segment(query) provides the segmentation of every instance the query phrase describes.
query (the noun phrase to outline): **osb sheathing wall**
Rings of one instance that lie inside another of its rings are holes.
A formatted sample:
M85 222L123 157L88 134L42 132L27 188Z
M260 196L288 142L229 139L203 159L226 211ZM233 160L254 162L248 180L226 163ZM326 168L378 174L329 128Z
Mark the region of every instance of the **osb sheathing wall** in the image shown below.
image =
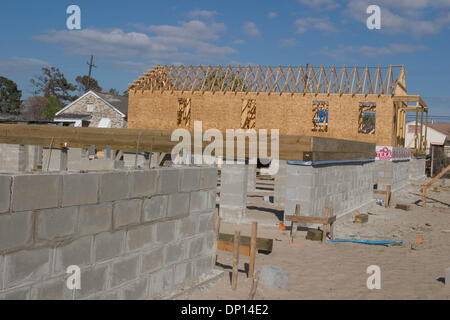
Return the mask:
M241 121L241 107L244 99L256 99L256 129L280 129L280 135L293 135L318 136L368 142L374 142L378 145L395 145L394 114L395 110L391 95L365 94L329 94L276 93L212 92L193 92L170 91L130 90L129 97L128 128L137 129L174 130L178 128L177 121L178 98L191 98L191 120L188 129L193 130L194 121L202 121L203 129L216 128L223 131L227 129L239 129ZM374 135L358 133L359 102L376 102L376 129ZM312 132L313 101L329 101L328 122L328 132Z

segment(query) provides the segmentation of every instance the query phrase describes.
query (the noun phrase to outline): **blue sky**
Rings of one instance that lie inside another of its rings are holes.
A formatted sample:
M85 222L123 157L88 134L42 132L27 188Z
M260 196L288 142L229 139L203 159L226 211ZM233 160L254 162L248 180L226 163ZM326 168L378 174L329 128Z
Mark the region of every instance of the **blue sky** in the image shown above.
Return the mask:
M77 75L85 75L88 71L87 61L92 53L97 67L92 73L104 90L115 88L121 92L140 75L156 64L220 64L303 65L307 63L311 65L383 66L402 64L406 66L408 94L421 94L430 107L430 114L437 120L450 120L450 40L450 0L350 0L346 1L328 0L255 1L251 0L205 1L146 1L142 0L124 1L64 1L60 0L32 1L2 1L0 15L1 45L0 56L0 74L17 82L25 97L31 96L33 90L28 81L46 65L57 66L72 83ZM66 30L67 16L66 9L71 3L81 7L81 30ZM381 30L369 30L366 26L368 4L378 4L381 9Z

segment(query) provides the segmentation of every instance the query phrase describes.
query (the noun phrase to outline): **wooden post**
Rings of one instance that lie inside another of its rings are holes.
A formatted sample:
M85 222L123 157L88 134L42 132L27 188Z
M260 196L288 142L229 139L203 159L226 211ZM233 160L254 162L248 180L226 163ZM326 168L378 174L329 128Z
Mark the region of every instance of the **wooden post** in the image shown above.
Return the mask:
M217 244L219 235L220 223L220 218L218 214L215 215L214 224L214 238L213 247L212 264L212 268L215 268L217 260Z
M423 206L425 209L426 205L426 187L423 187L422 190L422 200Z
M248 300L253 300L257 290L258 282L259 284L259 279L260 271L257 271L257 272L253 281L250 293L249 294Z
M233 255L232 276L232 290L236 290L237 289L238 271L239 255L240 241L240 232L236 231L234 235L234 243L233 241L234 246Z
M255 262L256 254L256 247L257 231L257 227L258 223L257 222L253 222L252 225L251 241L250 248L250 255L249 270L248 277L251 278L253 277L254 271Z
M48 172L49 170L51 158L52 153L52 149L54 140L54 137L52 137L49 149L49 157L48 159L46 171Z
M329 212L329 208L325 208L325 218L326 220L324 224L323 223L323 228L322 243L324 243L326 242L326 238L328 222Z
M389 204L391 196L391 187L389 184L386 188L386 195L385 208L388 208L389 206Z
M296 223L298 222L293 221L291 225L290 242L292 243L294 239L297 229L298 224ZM301 205L297 204L295 210L295 216L300 216Z
M330 238L334 240L335 239L334 230L335 227L334 222L331 222L330 225ZM333 217L334 215L334 208L332 205L330 208L331 212L330 216Z

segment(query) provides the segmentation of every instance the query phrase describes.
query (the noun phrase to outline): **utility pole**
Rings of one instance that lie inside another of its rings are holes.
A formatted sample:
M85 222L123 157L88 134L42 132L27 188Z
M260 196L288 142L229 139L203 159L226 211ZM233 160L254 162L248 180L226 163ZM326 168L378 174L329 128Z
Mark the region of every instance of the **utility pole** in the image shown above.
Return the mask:
M93 55L91 55L90 60L91 61L86 63L90 66L89 67L88 80L87 91L89 91L90 87L91 78L92 68L97 68L97 66L93 64Z

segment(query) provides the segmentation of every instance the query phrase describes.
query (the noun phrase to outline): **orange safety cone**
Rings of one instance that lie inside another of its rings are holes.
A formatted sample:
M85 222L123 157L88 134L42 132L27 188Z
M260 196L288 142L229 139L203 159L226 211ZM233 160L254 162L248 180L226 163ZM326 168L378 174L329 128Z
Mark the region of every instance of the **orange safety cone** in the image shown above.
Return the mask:
M283 222L280 222L278 228L280 230L286 230L286 228Z
M358 216L358 210L355 210L355 216Z
M419 235L418 242L420 244L424 243L423 242L422 237L423 236Z

